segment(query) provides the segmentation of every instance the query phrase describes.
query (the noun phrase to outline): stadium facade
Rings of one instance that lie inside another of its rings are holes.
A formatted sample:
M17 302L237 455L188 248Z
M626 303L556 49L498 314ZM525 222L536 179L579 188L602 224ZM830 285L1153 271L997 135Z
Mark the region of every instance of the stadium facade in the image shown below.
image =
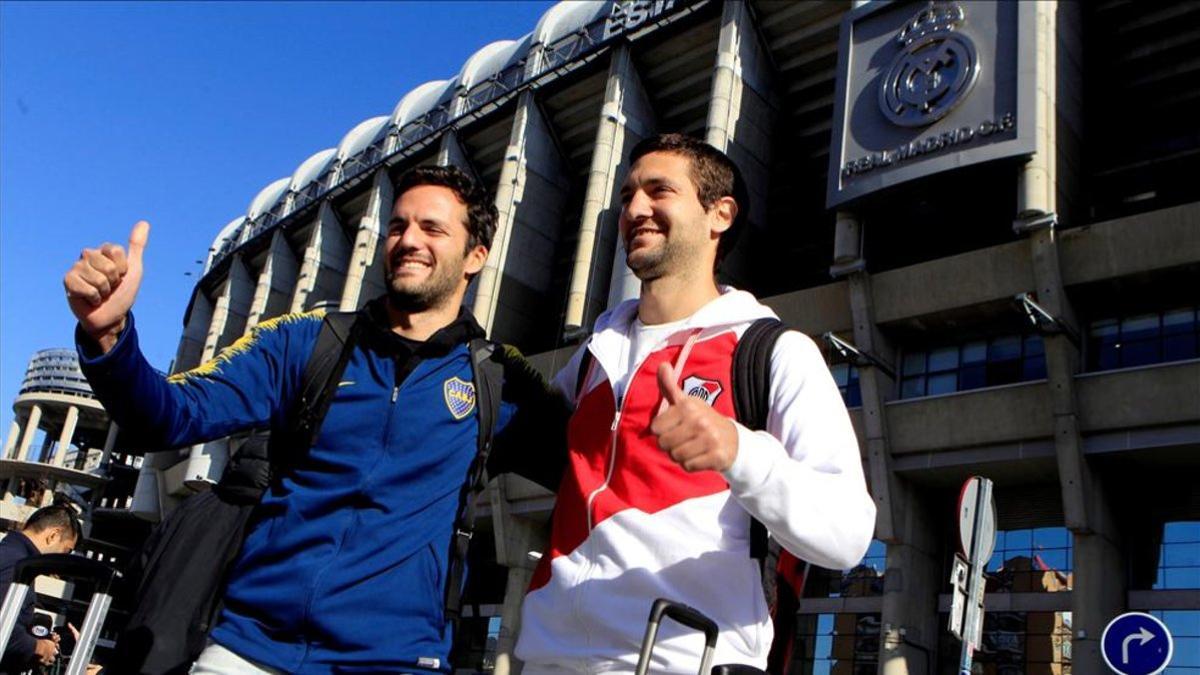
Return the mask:
M382 292L381 241L398 174L417 164L456 164L494 188L501 222L490 257L467 301L492 338L514 343L553 373L602 310L638 293L615 236L619 184L633 143L655 132L681 132L707 139L739 162L750 189L749 228L721 271L723 280L762 296L784 320L820 340L853 417L878 515L875 541L861 566L811 574L802 600L794 673L956 673L959 643L946 632L958 485L977 473L995 481L999 534L988 572L984 641L977 658L985 673L1099 673L1105 669L1097 646L1106 621L1127 609L1153 611L1177 633L1175 668L1200 670L1200 208L1195 177L1199 174L1200 4L1124 2L849 2L629 0L559 3L526 36L483 46L450 78L428 82L403 95L391 113L367 120L263 190L217 235L186 313L174 371L196 367L267 318L317 307L355 308ZM543 542L553 497L514 477L492 482L474 556L462 667L509 671L521 596ZM131 510L150 519L220 474L225 443L147 456Z

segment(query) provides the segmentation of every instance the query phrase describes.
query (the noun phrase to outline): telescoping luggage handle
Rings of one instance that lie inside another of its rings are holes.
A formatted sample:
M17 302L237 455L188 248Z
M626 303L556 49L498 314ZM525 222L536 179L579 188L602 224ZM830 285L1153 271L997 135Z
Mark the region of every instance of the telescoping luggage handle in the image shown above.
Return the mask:
M121 578L120 572L106 564L85 557L68 554L47 554L28 558L17 563L13 581L0 609L0 652L6 650L23 604L36 577L43 575L53 575L69 579L84 580L95 584L95 591L87 611L66 675L83 675L90 659L112 600L111 590L116 581Z
M659 597L652 606L636 670L636 675L646 675L660 623L664 616L674 619L678 623L703 632L705 636L705 646L698 672L702 675L709 673L719 633L717 625L702 613L692 607L665 599Z

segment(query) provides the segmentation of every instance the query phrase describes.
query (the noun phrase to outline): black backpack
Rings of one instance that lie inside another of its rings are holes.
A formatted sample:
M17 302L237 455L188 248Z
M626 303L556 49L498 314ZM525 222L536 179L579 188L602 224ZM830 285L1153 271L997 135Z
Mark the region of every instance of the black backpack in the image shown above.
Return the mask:
M795 616L808 564L787 553L775 540L769 538L766 528L758 519L751 517L749 554L760 562L763 588L775 629L775 638L769 654L767 673L786 672L795 636ZM755 321L743 332L735 348L730 382L732 386L736 419L750 430L765 430L770 409L770 358L777 340L789 328L776 318L763 318ZM575 395L577 400L591 367L591 353L585 350L579 364Z

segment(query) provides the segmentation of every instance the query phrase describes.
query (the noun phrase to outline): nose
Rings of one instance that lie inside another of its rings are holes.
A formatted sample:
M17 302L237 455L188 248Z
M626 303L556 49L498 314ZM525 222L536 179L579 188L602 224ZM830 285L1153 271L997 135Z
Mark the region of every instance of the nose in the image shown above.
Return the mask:
M637 189L632 194L622 210L622 220L627 223L636 223L648 217L652 214L649 197L643 189Z

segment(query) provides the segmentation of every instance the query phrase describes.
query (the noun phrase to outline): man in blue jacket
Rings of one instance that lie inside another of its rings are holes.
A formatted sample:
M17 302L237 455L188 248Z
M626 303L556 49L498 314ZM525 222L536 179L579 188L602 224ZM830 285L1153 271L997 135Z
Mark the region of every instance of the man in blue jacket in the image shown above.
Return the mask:
M359 336L314 444L288 458L288 467L263 498L229 578L222 614L193 673L310 673L447 672L452 635L443 608L451 538L461 490L477 448L476 408L468 341L484 333L461 304L470 279L483 268L498 218L490 196L461 170L443 167L420 167L401 177L385 243L387 294L361 309ZM142 275L149 224L138 222L126 250L111 244L85 250L64 279L70 306L78 320L77 339L83 370L111 416L146 449L178 447L256 427L284 428L322 320L317 313L284 316L262 323L207 364L166 379L154 371L139 352L132 308ZM555 404L546 388L506 381L495 429L498 461L554 488L564 460L559 453L537 458L505 452L505 431L527 426L513 422L515 414Z
M0 598L4 598L15 578L15 566L22 560L42 554L71 553L81 536L81 526L75 513L68 505L54 505L39 509L29 517L20 531L9 532L0 543ZM37 639L29 632L34 616L34 593L30 592L25 599L8 645L0 662L0 674L23 672L38 664L51 665L58 655L58 636Z

